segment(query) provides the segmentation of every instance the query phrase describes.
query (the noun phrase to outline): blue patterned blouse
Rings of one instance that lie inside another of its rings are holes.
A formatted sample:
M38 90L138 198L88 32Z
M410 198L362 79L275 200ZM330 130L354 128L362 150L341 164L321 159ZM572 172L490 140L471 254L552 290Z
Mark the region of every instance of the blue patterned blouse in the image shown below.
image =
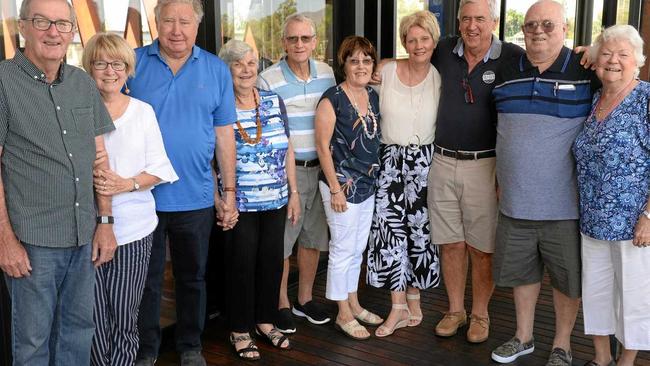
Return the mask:
M366 118L366 131L359 119L353 105L341 87L337 85L328 89L323 95L321 100L327 98L331 103L334 109L336 117L335 127L330 143L330 147L337 177L346 195L347 201L351 203L360 203L374 195L375 181L379 167L380 126L379 98L376 92L369 87L366 88L369 96L370 104L376 118L376 127L370 118ZM327 182L321 171L320 181Z
M594 97L592 105L592 113L585 123L583 131L577 136L573 149L577 162L578 184L580 196L580 226L583 233L599 240L614 241L629 240L633 239L634 228L647 203L650 178L650 120L649 115L650 83L641 81L609 116L600 122L596 121L593 111L600 97L600 90Z
M288 203L288 186L285 165L286 155L288 148L288 135L286 111L283 101L278 95L270 91L258 90L260 97L259 105L260 118L262 126L262 139L256 144L249 144L244 141L236 123L232 124L235 131L236 149L236 199L237 207L240 212L265 211L281 208ZM256 139L256 109L246 110L237 109L237 117L242 127L251 139Z

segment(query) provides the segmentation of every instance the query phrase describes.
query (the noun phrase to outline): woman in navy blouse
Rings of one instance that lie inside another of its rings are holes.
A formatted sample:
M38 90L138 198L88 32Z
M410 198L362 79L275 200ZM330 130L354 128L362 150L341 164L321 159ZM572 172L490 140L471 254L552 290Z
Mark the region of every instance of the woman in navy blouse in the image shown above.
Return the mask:
M648 270L650 264L650 221L648 197L650 179L650 84L636 79L644 62L643 41L635 29L628 25L617 25L606 29L596 40L591 50L596 64L596 73L604 87L594 96L592 111L574 144L574 153L576 157L580 198L580 224L582 235L582 284L585 333L593 335L596 355L588 366L614 365L609 346L609 335L613 333L624 348L616 365L633 365L638 350L650 350L650 278Z
M330 241L326 297L337 302L338 310L335 327L354 339L368 339L371 335L359 322L369 325L380 325L384 320L360 306L357 296L357 290L363 253L367 245L374 207L375 181L379 166L379 97L368 85L376 60L376 51L370 42L363 37L351 36L342 41L338 54L338 60L346 80L323 94L316 111L315 130L317 150L322 170L319 186L323 200L331 236Z

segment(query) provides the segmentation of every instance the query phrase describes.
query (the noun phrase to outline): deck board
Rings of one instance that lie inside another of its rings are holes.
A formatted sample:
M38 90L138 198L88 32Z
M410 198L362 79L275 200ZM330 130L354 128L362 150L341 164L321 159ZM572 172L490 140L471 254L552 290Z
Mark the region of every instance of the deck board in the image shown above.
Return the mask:
M440 287L422 292L422 305L424 320L420 326L398 330L394 335L384 338L373 337L367 341L354 341L337 332L331 324L320 326L313 325L302 319L296 319L298 332L291 336L293 351L276 350L262 342L258 342L263 360L250 364L263 365L384 365L388 366L419 365L467 366L480 365L499 365L490 360L490 354L493 348L512 337L515 331L514 308L511 290L497 288L490 303L491 335L486 342L476 345L468 343L464 338L465 327L457 335L449 338L436 337L432 330L448 306L444 289ZM549 283L545 279L537 306L535 329L536 351L530 355L524 356L510 365L527 366L544 365L551 348L554 328L554 319L552 303L552 293ZM204 337L204 354L209 365L233 365L242 364L230 349L223 319L217 318L208 323ZM385 317L390 309L390 297L387 291L360 284L359 297L362 304L370 310ZM583 334L582 314L580 311L572 337L573 365L582 366L593 354L591 339ZM324 299L326 275L322 270L317 276L314 288L314 297L325 304L332 315L336 313L336 304ZM157 365L177 365L179 360L168 341ZM640 352L637 361L637 366L650 366L650 352ZM289 289L291 299L296 297L297 287L294 283ZM466 298L466 308L471 306L471 295ZM466 294L472 294L469 287Z

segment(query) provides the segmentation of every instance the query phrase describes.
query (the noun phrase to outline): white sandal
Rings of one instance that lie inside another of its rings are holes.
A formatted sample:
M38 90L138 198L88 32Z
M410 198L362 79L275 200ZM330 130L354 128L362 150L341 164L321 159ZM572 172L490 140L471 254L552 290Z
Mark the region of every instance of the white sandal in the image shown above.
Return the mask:
M407 304L392 304L392 309L397 310L403 310L407 311L408 317L399 321L394 324L392 328L390 328L384 324L380 325L375 332L375 336L380 337L385 337L391 335L398 329L402 328L407 327L411 316L410 311Z
M423 319L423 315L409 315L409 321L408 326L410 327L414 327L420 325ZM420 300L420 294L408 294L407 292L406 297L407 301L410 300ZM417 322L413 324L411 322Z

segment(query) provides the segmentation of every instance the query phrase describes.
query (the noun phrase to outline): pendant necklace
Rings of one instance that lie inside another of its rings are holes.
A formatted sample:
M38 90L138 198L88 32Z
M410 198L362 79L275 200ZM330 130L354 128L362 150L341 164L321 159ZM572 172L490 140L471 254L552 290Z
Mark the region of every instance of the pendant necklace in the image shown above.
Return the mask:
M369 139L374 139L376 136L378 128L377 120L370 103L370 96L368 95L367 115L365 117L361 115L358 106L353 90L350 87L350 94L352 98L353 103L353 107L358 117L357 120L361 122L364 131L364 135ZM373 124L373 130L371 133L368 131L367 118L371 120Z

